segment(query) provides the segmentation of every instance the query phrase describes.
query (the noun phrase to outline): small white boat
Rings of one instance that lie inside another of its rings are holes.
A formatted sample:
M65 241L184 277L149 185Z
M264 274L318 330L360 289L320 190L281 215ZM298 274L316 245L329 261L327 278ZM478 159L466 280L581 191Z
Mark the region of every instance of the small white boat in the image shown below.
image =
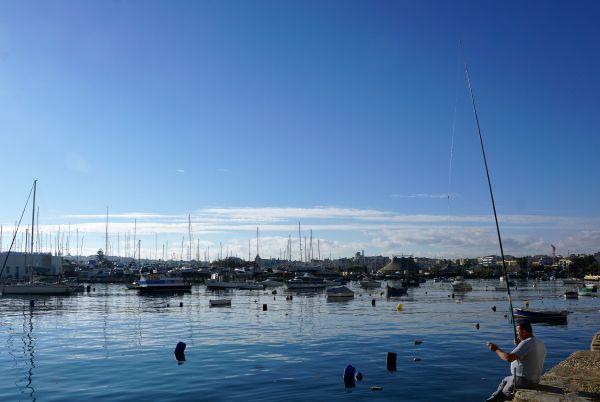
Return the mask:
M231 299L216 299L214 300L210 299L209 302L209 307L230 307L231 305Z
M326 290L328 299L329 298L342 299L349 299L354 297L354 293L352 290L345 286L341 286L337 287L332 287Z
M592 292L593 292L591 288L585 287L583 287L579 289L578 294L580 296L592 296Z
M461 276L457 276L452 283L452 287L454 291L460 292L471 291L472 287L469 283L465 282L463 277Z

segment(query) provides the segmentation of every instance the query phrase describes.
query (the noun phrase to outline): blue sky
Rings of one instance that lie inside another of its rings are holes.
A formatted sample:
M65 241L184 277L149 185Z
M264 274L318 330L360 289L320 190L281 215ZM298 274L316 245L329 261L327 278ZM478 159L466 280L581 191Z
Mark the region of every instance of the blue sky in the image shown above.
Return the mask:
M87 255L105 245L106 208L109 212L109 252L130 251L136 221L136 237L142 241L142 256L161 256L168 243L167 256L188 255L188 218L191 214L194 254L216 258L222 244L224 253L248 257L248 240L255 256L257 226L260 230L260 256L282 256L292 236L292 258L299 259L298 222L308 240L312 228L315 258L318 238L321 257L343 257L362 250L367 254L469 257L499 253L480 149L465 81L460 41L471 72L506 253L516 255L548 254L553 243L559 254L600 251L600 170L598 165L600 118L596 110L600 102L599 5L592 1L410 1L120 1L0 2L0 132L2 155L2 246L5 250L34 178L39 179L40 248L55 248L58 237L64 252L75 253L77 241Z

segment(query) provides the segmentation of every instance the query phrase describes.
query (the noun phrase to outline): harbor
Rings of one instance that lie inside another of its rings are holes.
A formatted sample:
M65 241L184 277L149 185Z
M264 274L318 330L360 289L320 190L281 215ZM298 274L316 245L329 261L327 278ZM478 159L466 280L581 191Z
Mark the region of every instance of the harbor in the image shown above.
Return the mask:
M473 290L454 294L450 283L428 281L420 286L408 288L406 296L387 298L383 289L362 288L357 280L346 284L355 294L351 299L331 300L324 290L289 290L283 287L266 290L239 290L209 291L205 285L195 284L189 293L141 295L121 284L94 283L90 291L68 296L0 296L2 343L7 346L0 365L12 368L0 381L0 394L7 400L109 400L126 401L151 399L165 401L188 400L346 400L484 400L508 371L484 346L490 339L507 348L512 344L512 326L509 322L506 295L493 290L494 280L466 280ZM558 281L520 283L513 295L514 306L569 311L567 324L534 324L535 335L544 341L548 349L545 368L554 367L575 351L587 349L600 321L600 297L571 300L563 298L565 285ZM353 366L365 376L354 388L346 389L341 375L348 364ZM179 341L187 344L184 361L176 360L172 352ZM386 370L386 355L391 352L397 355L396 371ZM210 300L230 300L226 306L211 309Z

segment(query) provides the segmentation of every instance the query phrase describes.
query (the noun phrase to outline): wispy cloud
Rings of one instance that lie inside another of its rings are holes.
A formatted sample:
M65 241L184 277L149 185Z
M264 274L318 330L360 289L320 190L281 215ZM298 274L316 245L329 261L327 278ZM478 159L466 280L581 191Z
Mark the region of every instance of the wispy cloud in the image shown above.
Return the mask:
M456 194L440 193L427 194L425 193L420 193L418 194L392 194L391 197L396 198L420 199L439 199L456 198Z
M224 168L218 168L217 171L223 173L229 173L230 171L230 169Z
M262 256L279 256L280 250L286 250L289 237L298 241L298 222L301 222L301 236L310 238L311 231L319 242L323 255L348 256L362 250L369 254L389 255L403 253L427 256L475 256L498 253L496 230L492 215L465 215L403 214L392 211L324 206L317 206L309 208L285 207L215 207L198 209L191 215L192 237L213 250L222 242L232 253L248 256L248 239L255 239L256 228L260 227ZM500 222L506 254L529 255L548 252L550 242L564 252L596 251L600 242L600 218L536 215L503 215ZM158 241L155 237L160 236L162 243L169 243L179 254L184 243L186 248L189 240L188 214L175 215L141 212L109 214L109 233L115 243L116 233L120 233L121 243L126 236L131 240L134 230L134 218L136 236L143 239L144 247L149 247ZM98 248L103 246L106 223L106 214L78 214L58 217L40 227L41 232L63 233L67 230L65 222L71 222L71 234L75 231L86 236L86 243L91 247L95 240Z
M185 170L181 169L176 169L176 172L181 174L185 174Z

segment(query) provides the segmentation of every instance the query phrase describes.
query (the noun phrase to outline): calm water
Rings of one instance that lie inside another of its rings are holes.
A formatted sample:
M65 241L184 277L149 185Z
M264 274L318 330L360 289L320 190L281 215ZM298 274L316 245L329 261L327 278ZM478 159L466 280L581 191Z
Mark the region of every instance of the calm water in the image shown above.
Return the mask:
M352 301L328 302L324 293L291 293L280 287L276 298L268 291L234 291L226 295L232 298L232 308L209 308L208 299L215 296L203 286L194 287L192 293L178 296L142 296L119 285L96 284L94 292L68 297L36 297L36 307L29 309L29 298L0 297L0 341L3 345L0 361L0 401L54 401L77 400L114 401L249 401L321 401L405 400L416 401L484 401L508 372L508 364L501 361L484 346L491 339L507 350L512 344L512 326L504 316L509 311L505 293L492 290L496 282L476 281L472 292L451 299L451 284L429 282L420 288L411 289L406 297L387 300L378 291L368 292L349 284L357 293ZM593 335L600 329L600 298L593 297L567 301L560 297L566 288L559 282L545 282L534 288L523 283L513 295L514 306L522 306L527 299L531 308L572 310L567 326L534 325L534 331L548 347L546 370L576 350L588 349ZM345 390L342 378L343 368L350 363L365 375L353 390ZM185 364L178 365L172 351L179 340L187 344ZM386 352L397 352L397 372L386 371ZM369 390L372 385L383 387L381 391ZM400 313L396 308L399 302L405 307ZM268 304L268 311L262 311L262 304ZM424 342L415 346L416 338Z

